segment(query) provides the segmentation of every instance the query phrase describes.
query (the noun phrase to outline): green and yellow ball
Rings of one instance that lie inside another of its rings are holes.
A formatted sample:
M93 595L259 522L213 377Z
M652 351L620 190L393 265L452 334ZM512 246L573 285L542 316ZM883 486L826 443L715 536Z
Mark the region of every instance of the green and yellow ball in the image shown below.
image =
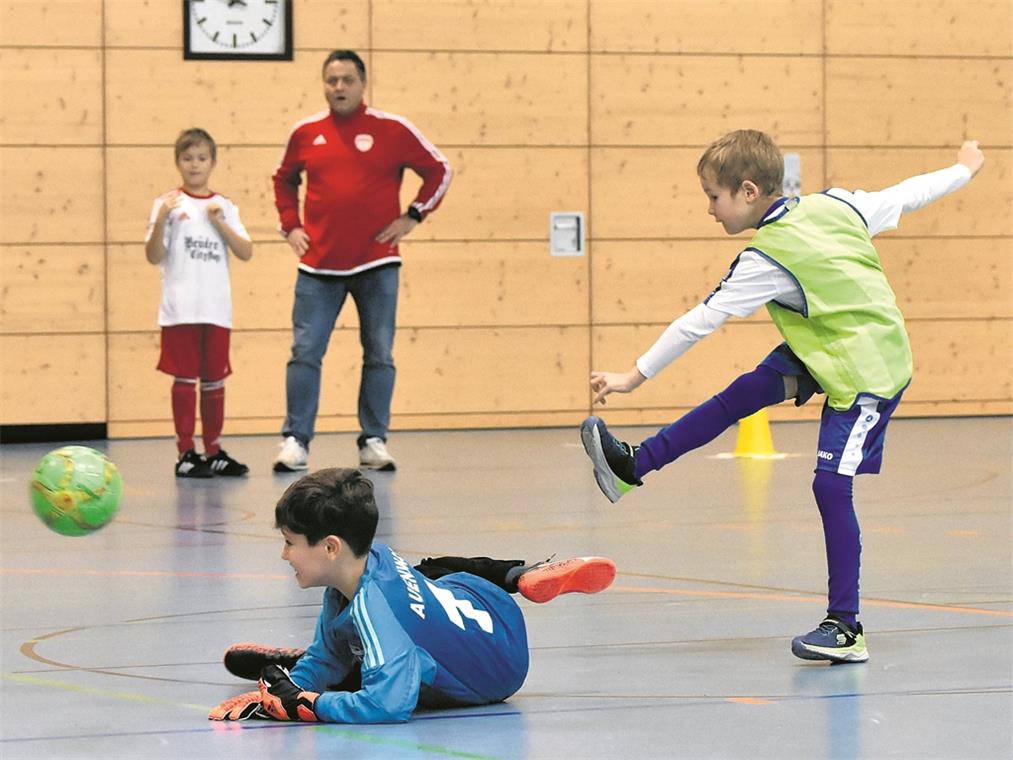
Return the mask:
M85 446L66 446L50 452L41 459L31 476L30 493L33 509L47 527L60 534L68 536L83 536L98 530L111 521L118 511L123 491L122 479L115 465L101 452Z

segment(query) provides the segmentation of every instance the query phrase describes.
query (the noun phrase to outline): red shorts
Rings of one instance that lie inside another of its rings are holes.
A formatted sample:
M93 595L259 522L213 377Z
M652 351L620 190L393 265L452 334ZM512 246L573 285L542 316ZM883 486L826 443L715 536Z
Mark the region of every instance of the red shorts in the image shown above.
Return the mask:
M216 381L224 379L232 372L229 359L230 329L210 324L180 324L161 327L161 353L157 369L173 376L184 378L198 378L204 381Z

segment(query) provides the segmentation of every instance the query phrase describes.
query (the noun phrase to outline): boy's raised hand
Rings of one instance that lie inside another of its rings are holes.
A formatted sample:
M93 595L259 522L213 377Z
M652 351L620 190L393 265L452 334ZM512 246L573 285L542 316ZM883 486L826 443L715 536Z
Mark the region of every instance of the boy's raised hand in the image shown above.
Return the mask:
M159 210L160 215L166 216L182 202L183 194L177 189L173 189L160 196L159 199L163 204Z
M640 386L646 379L635 366L634 368L623 373L607 372L591 372L590 387L595 394L594 403L606 404L605 396L613 392L628 393Z
M972 177L977 174L983 165L984 161L984 154L980 149L978 140L967 140L962 145L958 152L957 161L967 167L971 172Z

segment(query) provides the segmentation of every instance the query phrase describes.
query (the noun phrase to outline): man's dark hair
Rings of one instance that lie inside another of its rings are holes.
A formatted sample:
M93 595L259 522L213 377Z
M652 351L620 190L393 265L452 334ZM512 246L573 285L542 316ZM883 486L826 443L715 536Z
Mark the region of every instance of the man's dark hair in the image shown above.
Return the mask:
M323 64L322 68L322 72L326 69L329 64L334 61L353 61L361 79L365 82L367 77L365 63L358 54L350 50L334 50L328 55Z
M308 545L314 545L327 535L335 535L346 542L356 557L361 557L369 550L377 528L378 510L374 497L372 483L356 469L330 468L317 471L302 478L289 486L275 507L275 527L306 536Z

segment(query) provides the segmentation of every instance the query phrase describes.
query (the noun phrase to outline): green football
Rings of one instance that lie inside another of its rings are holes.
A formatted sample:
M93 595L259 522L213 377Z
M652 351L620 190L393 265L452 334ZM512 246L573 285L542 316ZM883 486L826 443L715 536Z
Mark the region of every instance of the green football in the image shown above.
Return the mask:
M34 510L46 526L58 533L69 536L87 535L106 525L117 514L123 490L122 479L116 467L103 453L85 446L66 446L50 452L41 459L33 472L30 485L30 495Z

